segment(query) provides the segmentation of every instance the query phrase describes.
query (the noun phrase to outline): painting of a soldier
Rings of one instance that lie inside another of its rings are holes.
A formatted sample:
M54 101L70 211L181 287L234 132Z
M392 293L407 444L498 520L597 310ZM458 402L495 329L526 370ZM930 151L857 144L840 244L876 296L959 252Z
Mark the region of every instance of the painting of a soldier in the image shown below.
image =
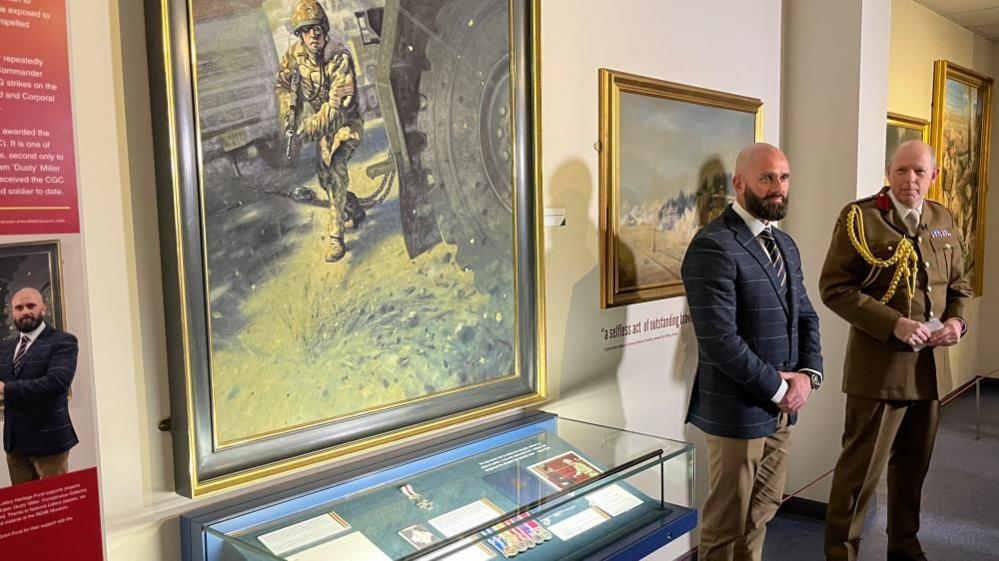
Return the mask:
M290 22L294 35L301 41L293 44L281 58L276 87L284 130L288 138L287 156L292 157L295 138L315 143L317 179L326 195L329 210L325 262L339 261L346 252L343 233L346 225L358 227L365 215L354 194L349 192L350 179L346 163L362 140L363 122L359 113L354 65L350 52L341 45L334 45L329 41L330 25L326 12L316 0L296 3ZM297 198L312 198L312 193L300 186L295 193ZM302 115L305 108L311 109L308 114Z
M981 275L977 251L980 222L981 197L983 188L980 176L982 152L982 128L984 109L984 100L979 90L958 80L949 79L945 81L943 121L939 155L939 185L936 198L951 210L961 237L966 267L973 277ZM972 283L980 287L978 280Z
M509 131L511 115L508 76L489 74L509 52L508 6L504 0L193 0L201 190L208 303L212 400L217 443L222 446L387 407L447 391L486 383L515 373L515 307L510 170L511 138L495 131ZM496 106L475 107L450 129L440 127L442 113L459 111L459 99L495 99ZM469 83L480 89L475 95L453 91ZM443 157L467 149L485 157ZM485 75L487 79L467 80L461 74Z

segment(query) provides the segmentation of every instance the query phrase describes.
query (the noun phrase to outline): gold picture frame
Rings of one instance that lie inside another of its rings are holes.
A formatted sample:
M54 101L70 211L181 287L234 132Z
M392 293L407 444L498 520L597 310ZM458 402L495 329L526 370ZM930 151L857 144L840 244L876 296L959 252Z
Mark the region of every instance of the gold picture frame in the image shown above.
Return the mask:
M929 143L930 139L930 123L924 119L891 112L887 112L886 135L885 167L886 171L890 159L895 150L901 143L911 140L920 140ZM885 183L887 186L887 177Z
M300 3L295 0L146 0L165 293L176 492L189 497L200 496L510 410L533 406L546 400L540 117L540 0L401 0ZM338 238L341 253L322 251ZM355 214L343 219L352 193ZM292 290L295 297L270 298Z
M762 101L754 98L665 81L607 69L599 69L600 104L600 165L601 307L606 308L684 295L679 269L686 249L696 230L721 213L734 196L730 182L739 149L761 139Z
M980 296L983 291L986 198L988 189L991 119L992 78L944 60L937 60L934 65L934 82L931 127L931 144L936 152L939 174L930 191L929 198L946 206L953 214L963 242L966 264L975 294Z

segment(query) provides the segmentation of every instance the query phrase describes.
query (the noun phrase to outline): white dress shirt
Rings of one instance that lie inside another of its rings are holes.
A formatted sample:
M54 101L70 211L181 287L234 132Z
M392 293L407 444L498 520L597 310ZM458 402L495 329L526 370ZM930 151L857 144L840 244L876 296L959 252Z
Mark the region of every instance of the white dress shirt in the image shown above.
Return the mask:
M33 331L26 333L19 333L18 338L18 343L15 349L15 356L18 354L19 348L21 345L21 340L22 336L28 336L28 342L26 347L23 352L26 352L44 329L46 324L43 320Z
M732 207L736 214L744 221L757 242L766 253L767 249L759 235L763 230L777 228L771 223L760 219L750 214L745 208L740 205L738 201L734 201ZM785 395L789 387L788 383L782 379L781 384L775 394L771 397L771 401L776 404L780 403ZM801 369L800 372L807 374L816 373L821 378L823 377L822 373L809 369Z

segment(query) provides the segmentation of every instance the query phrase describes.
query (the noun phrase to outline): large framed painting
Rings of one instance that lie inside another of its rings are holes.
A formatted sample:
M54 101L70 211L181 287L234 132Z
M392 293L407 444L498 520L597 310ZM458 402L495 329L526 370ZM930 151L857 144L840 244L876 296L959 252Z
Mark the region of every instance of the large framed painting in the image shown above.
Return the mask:
M682 295L684 291L679 271L687 246L698 229L720 214L734 198L732 176L738 151L761 138L762 102L758 99L683 85L601 68L600 73L600 143L601 306L605 308Z
M172 424L178 493L199 495L545 399L543 302L539 244L539 0L148 0L149 28L157 157L171 377Z
M922 119L891 112L887 112L885 162L885 169L887 170L890 158L900 144L912 140L919 140L929 143L930 139L929 130L929 122Z
M983 289L984 254L991 126L991 103L993 79L944 60L938 60L934 66L934 89L933 93L931 142L936 152L939 174L930 192L930 198L944 204L953 214L962 238L965 262L975 293L981 296Z
M0 298L3 302L2 317L0 324L0 341L6 341L18 337L18 331L14 325L10 302L14 293L23 288L34 288L41 293L46 304L46 312L43 318L46 323L60 330L65 329L65 323L60 244L57 240L52 240L0 245Z

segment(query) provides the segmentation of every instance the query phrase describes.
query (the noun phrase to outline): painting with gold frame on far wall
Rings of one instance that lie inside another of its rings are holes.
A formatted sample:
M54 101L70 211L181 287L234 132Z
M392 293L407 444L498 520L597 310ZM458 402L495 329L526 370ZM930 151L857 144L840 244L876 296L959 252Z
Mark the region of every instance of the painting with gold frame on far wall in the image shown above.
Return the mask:
M930 198L943 204L953 213L962 240L966 266L976 295L981 295L983 290L984 255L991 121L991 102L993 79L945 60L937 60L934 66L931 143L935 150L940 173L930 192Z
M603 69L599 72L600 92L600 213L601 249L601 307L606 308L684 295L680 266L690 241L698 229L720 214L734 198L732 182L736 157L742 148L760 139L762 120L762 100Z
M899 145L910 140L921 140L928 143L930 139L929 130L929 122L925 120L892 112L887 112L885 166L886 172L891 156Z

